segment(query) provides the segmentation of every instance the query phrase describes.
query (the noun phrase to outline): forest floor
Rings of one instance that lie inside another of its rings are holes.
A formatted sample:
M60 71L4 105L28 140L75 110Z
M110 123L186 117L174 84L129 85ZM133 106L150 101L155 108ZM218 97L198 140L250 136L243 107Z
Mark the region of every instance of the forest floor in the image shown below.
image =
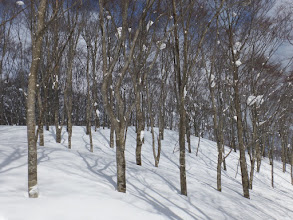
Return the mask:
M116 174L115 149L109 148L109 129L100 129L93 133L94 153L89 152L89 138L85 133L85 127L73 127L72 150L67 150L67 137L66 128L63 128L61 144L55 144L55 129L51 126L49 131L45 131L45 147L38 146L38 186L40 194L38 199L29 199L27 195L27 150L26 127L18 126L0 126L0 220L101 220L115 219L119 220L166 219L248 219L268 219L293 220L293 187L290 182L290 167L287 165L287 172L283 174L281 162L274 162L274 170L275 188L271 188L271 169L267 159L263 159L260 172L255 174L253 188L250 192L250 199L245 199L242 194L240 166L237 171L239 153L232 152L226 159L227 171L222 170L222 193L216 190L217 147L215 143L205 139L201 139L198 157L195 153L199 138L191 136L192 154L186 153L187 186L188 192L188 197L180 195L179 170L178 134L173 131L165 130L165 138L162 142L162 149L160 162L158 168L154 167L154 162L151 143L151 133L145 130L145 141L142 151L142 166L136 166L135 159L136 134L133 126L128 129L126 145L127 193L116 192ZM226 153L230 150L226 148Z

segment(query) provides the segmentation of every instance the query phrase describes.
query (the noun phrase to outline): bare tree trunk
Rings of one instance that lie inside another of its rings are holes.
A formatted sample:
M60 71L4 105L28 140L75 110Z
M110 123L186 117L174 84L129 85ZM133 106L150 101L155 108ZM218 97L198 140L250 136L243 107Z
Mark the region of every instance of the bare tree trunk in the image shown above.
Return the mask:
M49 116L48 107L48 85L47 87L46 82L43 87L44 89L44 113L43 111L44 116L42 117L44 117L44 121L46 128L47 131L49 131L49 119L48 114Z
M125 172L126 168L125 153L125 143L123 131L119 133L116 133L116 156L117 174L117 188L118 192L126 192L126 179Z
M258 139L256 143L256 153L255 151L256 155L256 162L257 172L259 172L261 160L261 147L259 142L261 137L258 137Z
M251 156L250 154L251 160L251 166L250 173L249 184L249 188L252 189L253 180L254 174L255 165L257 154L259 154L259 143L257 131L257 112L256 105L253 105L252 114L253 131L252 138L252 143Z
M292 136L291 147L291 183L293 186L293 138Z
M199 131L198 139L198 143L196 151L196 156L198 156L198 153L200 145L200 142L201 136Z
M190 128L190 120L188 116L186 118L186 137L188 145L188 152L191 153L191 144L190 135L191 137Z
M55 124L56 136L56 143L61 143L61 137L62 127L60 123L59 125L59 98L58 85L58 81L55 81L55 87L54 85L55 94L54 115Z
M114 148L114 135L115 133L114 128L112 125L110 128L110 148Z
M273 139L270 147L270 156L271 172L271 185L274 189L274 160L273 162L274 158L274 154L273 156L274 148L274 142Z
M137 124L136 129L137 127L136 147L136 163L137 165L141 165L142 164L141 159L141 153L144 135L144 129L143 114L141 110L141 95L140 91L136 91L136 116Z
M257 154L257 170L258 174L260 172L261 162L261 158L264 153L263 152L265 149L266 132L264 131L263 130L262 137L262 143L258 153Z
M218 149L218 156L217 171L217 190L221 192L221 170L222 160L223 156L221 147L219 148Z
M180 153L179 157L180 171L180 176L181 190L181 194L187 196L187 188L186 175L185 156L185 116L184 101L182 96L181 98L181 102L183 102L183 104L180 104L179 123L179 141Z
M150 120L152 120L151 122L151 126L152 140L152 144L153 154L155 162L155 167L158 167L160 159L161 147L161 141L160 137L157 137L158 145L158 150L156 154L155 143L155 135L153 123L153 119Z
M287 156L286 143L287 136L285 133L286 132L280 131L281 142L282 148L282 166L283 164L282 168L283 172L286 172L286 160Z
M89 47L87 47L87 65L86 69L87 87L87 104L86 111L87 121L86 132L89 136L90 142L90 151L93 152L93 143L92 139L91 124L91 116L92 106L90 92L90 79L89 70L90 54Z
M243 141L243 134L242 119L239 95L238 86L236 86L234 87L235 91L235 105L237 120L237 127L238 139L240 155L240 165L241 169L242 183L244 195L245 198L249 198L249 179L247 169L247 165L245 155L245 149ZM238 80L238 76L236 80L235 78L235 81Z
M140 128L138 126L137 130L136 145L136 164L141 166L142 165L141 158L141 153L143 141L142 132L145 132Z
M161 103L159 107L159 137L162 141L164 138L164 103L162 99L161 102Z
M110 148L114 148L114 133L115 133L114 129L114 125L111 124L111 119L109 123L108 121L108 125L110 125ZM110 92L109 96L110 96L109 102L111 103L109 103L112 107L113 105L113 96L112 81L112 76L110 76L110 86L111 84L110 88Z
M100 114L98 109L98 105L97 88L97 83L96 66L96 61L98 45L98 36L95 36L94 47L92 51L92 65L93 79L93 98L95 105L94 103L95 119L95 130L96 132L97 128L100 128L100 121L99 116Z
M230 26L229 28L229 35L230 47L233 63L234 61L233 68L233 73L234 101L235 109L236 113L237 127L238 142L239 146L240 156L240 163L242 180L242 184L244 196L246 198L250 198L249 193L249 178L247 168L247 164L246 160L245 151L243 131L241 104L239 86L238 68L235 63L237 59L233 51L233 32Z
M154 121L152 111L152 104L150 100L150 96L149 91L148 84L146 85L147 101L148 111L150 119L151 132L152 136L152 146L153 154L155 162L155 167L158 167L159 162L160 158L161 146L161 141L160 134L157 138L158 142L158 150L156 154L155 143L155 138L154 125Z
M116 137L116 155L117 177L117 188L118 192L126 192L126 180L125 176L126 168L125 153L124 155L125 147L125 141L126 123L125 116L121 110L123 109L123 103L122 98L120 92L121 84L125 73L128 67L130 59L125 65L121 71L121 74L118 80L118 82L115 88L115 98L117 98L118 105L120 110L116 115L113 109L113 105L110 104L108 100L108 91L109 81L113 71L115 65L118 59L119 51L114 55L113 63L108 68L107 55L107 44L106 37L107 39L106 30L104 19L104 0L99 0L100 14L100 23L102 35L102 46L103 68L103 77L102 90L103 102L104 108L109 117L111 122L111 126L114 129ZM118 49L122 48L122 43L125 38L125 33L127 25L127 13L129 1L125 1L122 6L122 35L119 44ZM132 59L133 55L133 47L129 55Z
M255 162L255 158L252 158L251 163L250 177L249 180L249 188L252 189L252 186L254 174Z
M218 151L218 155L217 170L217 190L220 191L221 191L221 174L223 155L223 148L220 137L220 129L217 118L217 113L215 101L214 96L214 91L212 87L210 85L210 88L213 110L214 131L216 139Z
M31 35L32 41L32 61L30 70L28 86L27 107L27 127L28 149L28 193L30 198L38 198L37 163L37 150L35 128L36 124L35 119L35 113L36 91L36 86L38 67L40 60L42 46L43 36L44 32L43 31L45 24L45 16L46 10L47 0L41 0L38 11L38 20L36 33L33 32L32 37Z
M175 25L174 30L174 38L175 42L174 51L174 57L175 78L177 85L178 90L177 93L177 105L179 116L179 151L180 151L179 155L180 177L181 194L187 196L187 186L186 177L185 156L185 134L186 130L185 126L186 120L185 114L186 116L185 107L184 97L185 85L185 77L182 81L181 75L180 64L180 56L179 52L180 50L179 45L179 41L178 30L177 25ZM174 0L172 1L173 11L173 15L174 23L177 24L177 16L176 1ZM186 77L186 72L184 74ZM183 45L186 46L186 44ZM185 46L184 49L186 49ZM186 59L185 62L187 62Z
M68 148L71 149L72 128L72 101L73 103L72 96L72 69L74 53L74 47L72 39L69 47L67 74L66 81L66 87L64 96L67 113L67 122L68 140Z
M39 140L39 144L40 146L44 146L44 140L43 119L44 118L43 115L44 110L43 107L42 103L41 94L40 88L37 88L37 95L39 110L39 119L38 128Z
M217 146L218 152L217 173L217 190L221 192L221 176L223 157L223 153L222 132L222 124L220 116L218 116L218 112L217 108L215 95L215 91L214 87L216 86L216 80L214 74L214 56L212 56L210 69L209 70L206 66L206 73L208 81L211 99L213 114L213 121L214 135L216 139Z
M230 109L230 116L231 126L230 124L231 128L231 148L234 149L234 152L237 152L236 146L235 135L235 130L234 123L235 125L233 118L233 113L232 113L233 111L234 113L232 104L231 102Z
M225 160L225 157L223 157L223 168L225 171L227 171L226 160ZM222 152L223 152L223 155L225 154L225 147L224 144L222 145ZM223 143L223 142L222 142Z

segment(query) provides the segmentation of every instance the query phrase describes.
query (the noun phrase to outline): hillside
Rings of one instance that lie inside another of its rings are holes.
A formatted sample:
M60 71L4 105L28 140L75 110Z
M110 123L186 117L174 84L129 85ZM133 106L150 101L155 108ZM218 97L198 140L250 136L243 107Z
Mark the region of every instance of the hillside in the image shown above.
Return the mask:
M126 145L127 175L127 194L115 192L116 178L115 149L109 149L109 130L101 129L93 133L94 153L89 152L89 138L85 134L85 127L73 127L72 151L67 149L67 132L63 129L62 144L56 144L54 139L55 135L54 128L50 126L50 131L45 131L45 147L38 147L38 182L40 193L39 199L28 199L27 194L27 154L26 127L16 126L0 126L0 220L45 220L84 219L88 220L105 219L148 219L250 219L273 219L288 220L293 218L293 187L290 182L290 173L282 173L280 163L275 162L275 188L270 187L270 167L267 159L263 160L260 173L256 173L250 200L243 198L242 191L240 169L235 179L239 154L232 152L226 160L227 170L222 172L222 192L216 191L216 172L217 148L215 143L205 139L201 140L198 157L194 154L198 139L192 135L192 144L193 152L186 154L188 189L188 197L180 195L178 160L178 134L173 131L165 130L165 139L162 143L162 152L159 167L155 169L151 145L151 132L145 132L145 143L143 147L142 167L135 165L135 139L136 135L133 127L129 128Z

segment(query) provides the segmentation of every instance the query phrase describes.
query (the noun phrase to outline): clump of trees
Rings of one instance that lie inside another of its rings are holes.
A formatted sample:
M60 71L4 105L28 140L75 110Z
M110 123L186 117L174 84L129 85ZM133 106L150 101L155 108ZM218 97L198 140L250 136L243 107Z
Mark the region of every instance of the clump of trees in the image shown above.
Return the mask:
M189 153L198 152L199 146L193 146L190 140L190 134L216 140L218 153L217 170L217 190L222 191L221 176L222 169L226 170L225 159L230 152L239 150L239 159L244 197L249 198L249 190L253 188L253 180L254 172L260 172L262 157L270 157L273 187L273 166L275 158L283 161L283 171L286 172L286 164L291 164L291 173L293 185L293 132L292 127L293 91L293 80L292 57L286 57L286 60L279 60L276 53L284 43L292 44L292 12L276 6L274 0L250 1L246 0L186 1L149 0L145 1L125 0L96 1L84 0L29 1L23 4L2 0L0 6L0 125L28 125L28 162L29 176L28 189L30 197L38 197L37 180L37 140L40 146L44 145L44 127L49 131L49 126L54 125L57 143L61 141L61 131L65 126L68 133L68 148L71 150L72 125L84 125L90 141L90 151L93 152L92 129L110 128L110 147L116 147L117 177L117 191L126 192L126 177L125 144L128 125L136 126L136 164L141 166L141 151L144 141L144 132L150 129L152 138L154 165L159 166L161 143L164 139L164 129L178 130L179 134L179 158L181 194L187 195L187 188L185 164L186 142ZM160 129L157 136L153 130L156 125ZM232 149L226 153L224 146L228 146ZM244 156L247 152L249 156L249 160Z

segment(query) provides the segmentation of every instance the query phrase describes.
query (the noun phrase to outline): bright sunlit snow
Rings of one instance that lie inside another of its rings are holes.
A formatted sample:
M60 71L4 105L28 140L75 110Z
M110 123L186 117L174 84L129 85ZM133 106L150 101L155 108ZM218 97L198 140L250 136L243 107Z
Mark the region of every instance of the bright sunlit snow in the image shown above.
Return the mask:
M115 150L109 147L109 129L92 130L94 147L94 153L89 152L89 139L85 132L85 127L73 127L72 150L67 150L67 135L66 128L63 129L61 145L55 143L55 128L51 126L49 131L45 131L45 147L38 146L38 180L39 198L35 199L28 198L27 187L27 139L26 127L16 126L0 126L0 219L11 220L110 220L131 220L182 219L187 220L202 219L238 219L251 220L268 219L291 220L293 215L293 187L290 182L290 172L282 173L282 164L274 161L274 170L275 188L271 187L270 169L269 160L263 159L260 173L255 173L253 188L250 192L251 199L245 199L242 194L240 167L237 172L239 153L232 152L226 159L227 171L222 171L222 192L216 191L216 184L217 148L215 143L201 138L198 156L195 155L198 138L191 136L192 154L186 153L186 161L188 197L180 195L179 170L178 133L173 131L165 130L160 162L158 168L154 167L151 133L145 129L144 135L145 141L142 147L142 166L136 166L135 159L136 133L134 127L129 127L126 143L126 164L127 194L116 192L116 173ZM156 133L156 138L159 130L155 129Z

